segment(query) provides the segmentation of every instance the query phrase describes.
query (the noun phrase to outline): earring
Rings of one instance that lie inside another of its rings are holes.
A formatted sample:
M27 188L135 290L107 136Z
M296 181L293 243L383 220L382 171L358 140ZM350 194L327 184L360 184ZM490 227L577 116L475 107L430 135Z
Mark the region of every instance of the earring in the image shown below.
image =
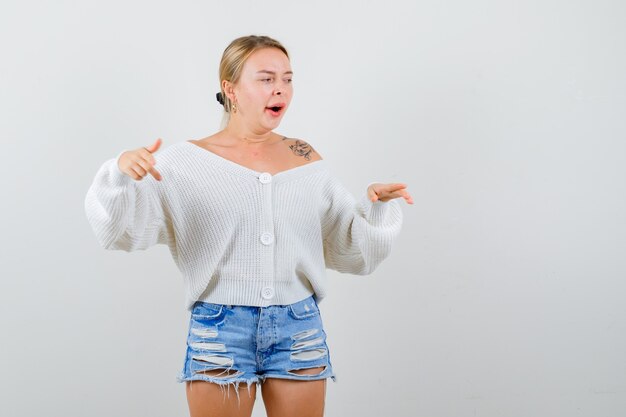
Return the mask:
M232 107L233 113L237 113L237 107L235 103L232 103Z

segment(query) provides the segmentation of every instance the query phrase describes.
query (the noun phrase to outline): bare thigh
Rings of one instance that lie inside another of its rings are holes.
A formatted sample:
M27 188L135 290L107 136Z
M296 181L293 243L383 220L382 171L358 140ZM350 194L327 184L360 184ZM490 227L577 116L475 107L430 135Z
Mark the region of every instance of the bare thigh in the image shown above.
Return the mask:
M262 383L261 390L263 399L268 417L322 417L324 413L326 386L326 380L303 381L295 380L272 378L268 378Z
M251 415L256 395L256 384L250 385L248 393L248 385L245 383L239 384L238 393L233 385L221 386L217 384L205 381L186 381L186 393L191 417L250 417Z

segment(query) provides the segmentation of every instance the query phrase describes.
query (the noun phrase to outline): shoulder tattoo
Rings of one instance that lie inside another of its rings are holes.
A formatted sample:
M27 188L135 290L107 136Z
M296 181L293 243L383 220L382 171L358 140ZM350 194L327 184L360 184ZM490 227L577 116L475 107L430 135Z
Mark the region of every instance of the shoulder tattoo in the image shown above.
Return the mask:
M289 145L289 147L293 152L296 156L303 156L307 160L311 160L311 154L314 150L307 142L300 140L296 139L294 144Z

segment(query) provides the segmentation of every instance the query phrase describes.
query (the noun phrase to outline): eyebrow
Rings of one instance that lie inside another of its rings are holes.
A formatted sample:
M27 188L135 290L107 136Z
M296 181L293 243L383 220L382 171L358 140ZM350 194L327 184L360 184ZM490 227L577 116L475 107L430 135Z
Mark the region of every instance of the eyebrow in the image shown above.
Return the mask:
M261 73L265 73L273 75L277 74L276 73L272 71L268 70L259 70L261 71L257 71L257 74ZM293 73L292 71L288 71L284 73L287 74L293 75Z

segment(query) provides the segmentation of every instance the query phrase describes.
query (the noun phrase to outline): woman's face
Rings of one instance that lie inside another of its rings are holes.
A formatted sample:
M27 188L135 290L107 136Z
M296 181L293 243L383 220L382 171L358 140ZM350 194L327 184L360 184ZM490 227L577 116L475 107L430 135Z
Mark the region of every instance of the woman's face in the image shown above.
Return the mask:
M250 55L244 64L241 76L234 88L234 92L237 108L237 117L241 117L250 127L271 130L278 126L290 103L293 94L291 65L288 58L282 51L276 48L263 48Z

